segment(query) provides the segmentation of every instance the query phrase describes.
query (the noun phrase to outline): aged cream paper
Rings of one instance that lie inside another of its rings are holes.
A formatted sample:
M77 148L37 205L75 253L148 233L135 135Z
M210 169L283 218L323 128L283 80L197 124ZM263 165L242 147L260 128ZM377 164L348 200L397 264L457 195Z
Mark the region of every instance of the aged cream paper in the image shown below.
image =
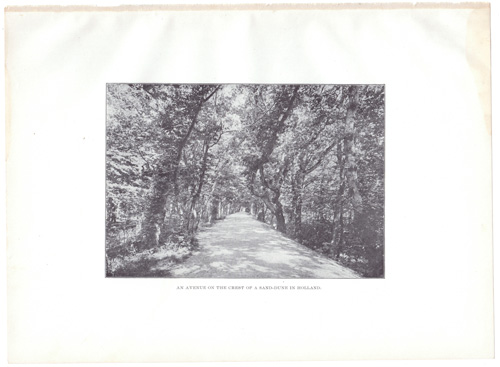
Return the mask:
M6 118L8 262L8 326L10 362L120 362L384 359L487 358L493 357L493 306L491 204L491 127L489 6L482 4L456 5L438 5L240 7L188 7L56 8L9 8L6 13ZM110 82L219 83L373 83L386 85L386 278L382 280L302 280L104 279L104 208L105 84ZM273 291L176 291L178 285L317 285L322 290L298 293Z

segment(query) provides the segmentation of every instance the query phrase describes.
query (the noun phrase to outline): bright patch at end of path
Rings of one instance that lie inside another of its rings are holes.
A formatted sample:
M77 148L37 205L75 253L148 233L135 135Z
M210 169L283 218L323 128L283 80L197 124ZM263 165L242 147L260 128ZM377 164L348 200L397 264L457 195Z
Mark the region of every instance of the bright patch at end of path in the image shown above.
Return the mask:
M171 270L171 276L182 278L325 278L360 278L355 272L284 236L269 225L259 222L247 213L240 212L229 216L210 227L201 231L198 236L200 246L199 251L195 253L183 263L176 266ZM160 263L156 268L162 268Z

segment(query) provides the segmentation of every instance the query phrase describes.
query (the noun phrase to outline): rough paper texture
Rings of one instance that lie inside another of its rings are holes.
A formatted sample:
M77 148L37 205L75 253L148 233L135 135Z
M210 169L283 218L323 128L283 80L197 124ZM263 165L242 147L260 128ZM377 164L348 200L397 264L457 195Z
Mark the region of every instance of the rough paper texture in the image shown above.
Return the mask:
M8 268L8 341L10 362L119 362L386 359L485 358L493 357L493 314L491 196L491 115L488 5L424 5L300 8L261 10L257 7L180 9L171 8L129 9L57 8L9 8L6 13L6 101ZM305 83L386 84L386 278L381 280L290 280L104 279L104 205L105 85L112 82L193 83ZM176 286L215 285L302 285L319 286L321 290L308 293L199 291L178 292Z

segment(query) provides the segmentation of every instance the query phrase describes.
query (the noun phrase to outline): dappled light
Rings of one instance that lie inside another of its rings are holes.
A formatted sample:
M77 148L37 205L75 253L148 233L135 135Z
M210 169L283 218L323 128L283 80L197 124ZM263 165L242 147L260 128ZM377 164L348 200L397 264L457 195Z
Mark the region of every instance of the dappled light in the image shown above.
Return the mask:
M385 89L383 85L189 84L107 84L106 169L106 275L116 277L138 276L151 277L284 277L325 278L358 276L376 278L384 276L384 190Z
M171 271L171 275L175 277L218 278L355 278L359 277L356 273L286 237L268 225L258 221L249 214L240 212L229 216L215 225L200 232L198 239L200 243L200 249L196 252L185 262L174 267ZM163 265L159 264L158 269Z

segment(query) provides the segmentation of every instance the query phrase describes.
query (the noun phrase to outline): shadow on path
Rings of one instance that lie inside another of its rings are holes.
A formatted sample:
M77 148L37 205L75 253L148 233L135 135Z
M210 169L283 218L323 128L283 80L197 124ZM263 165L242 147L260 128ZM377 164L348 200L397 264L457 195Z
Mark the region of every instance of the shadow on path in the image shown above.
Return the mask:
M286 237L268 225L260 222L247 213L241 212L229 216L224 220L202 231L197 235L201 248L183 263L169 269L171 277L188 278L360 278L355 272L341 265ZM151 270L160 272L165 264L159 263Z

